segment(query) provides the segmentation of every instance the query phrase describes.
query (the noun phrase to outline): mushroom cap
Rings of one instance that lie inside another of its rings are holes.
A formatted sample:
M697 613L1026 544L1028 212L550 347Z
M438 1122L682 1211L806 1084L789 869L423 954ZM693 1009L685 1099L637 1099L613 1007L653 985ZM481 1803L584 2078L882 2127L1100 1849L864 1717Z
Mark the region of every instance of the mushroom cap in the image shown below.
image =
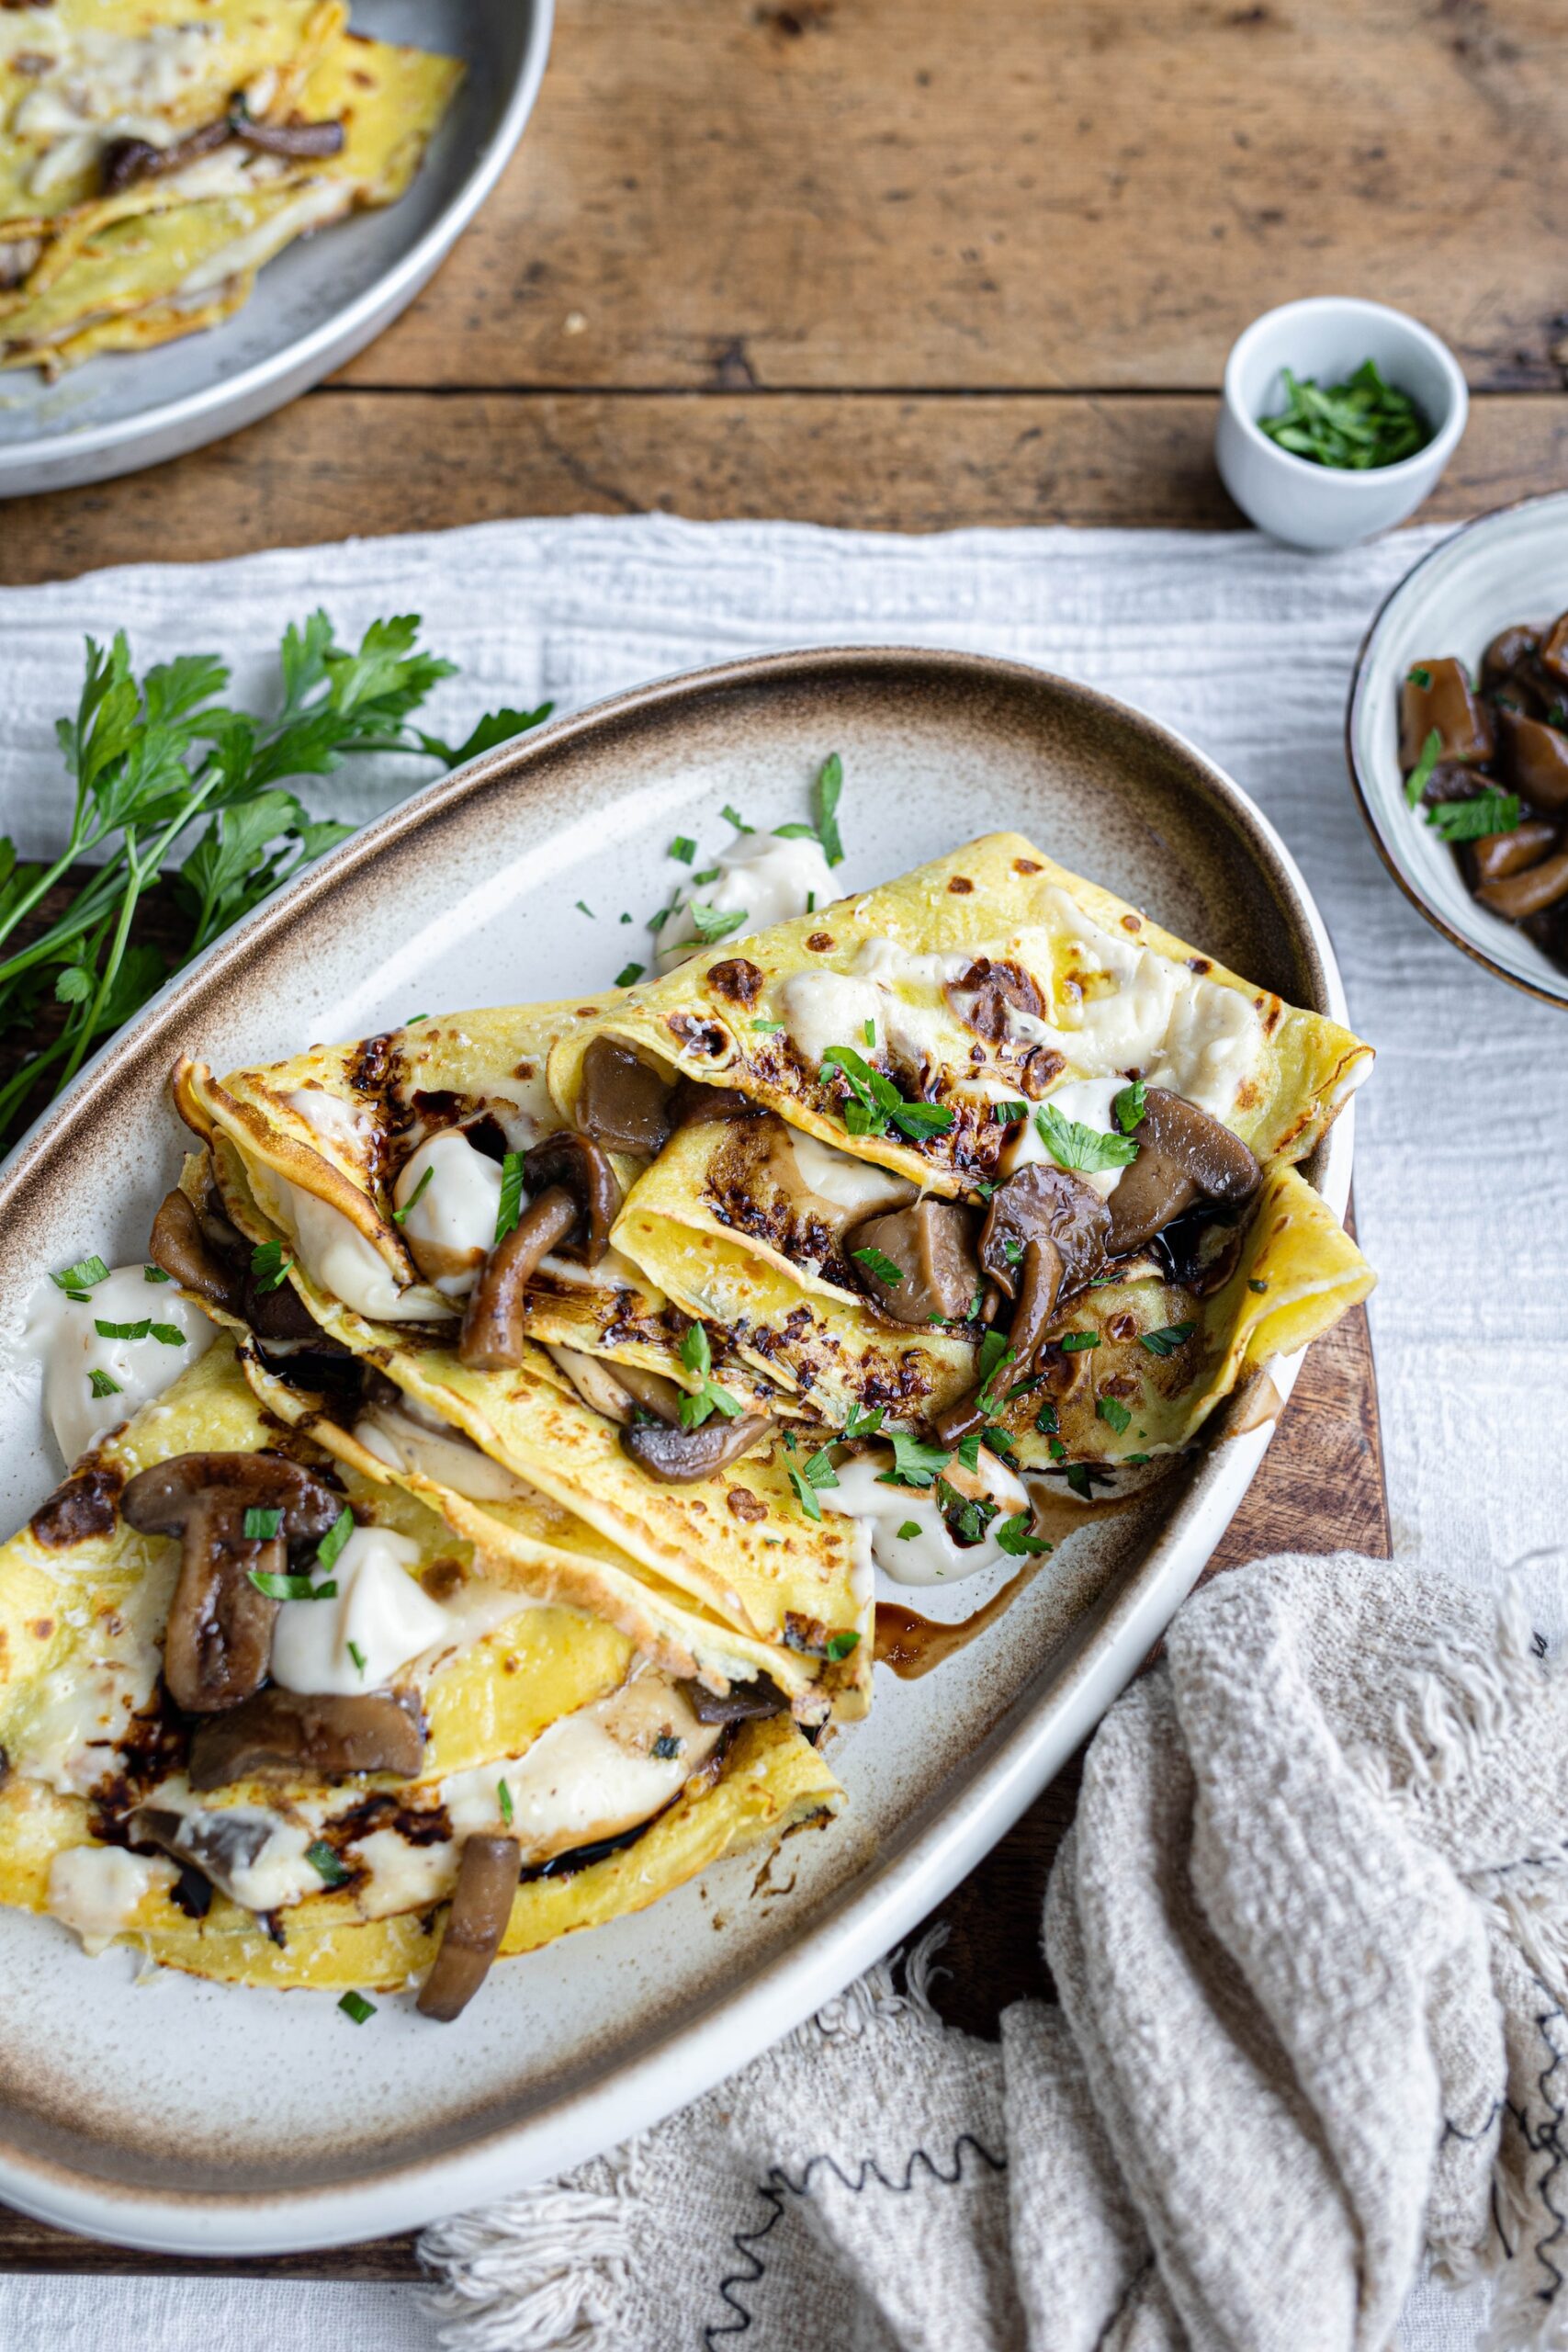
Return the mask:
M265 1452L178 1454L137 1473L124 1487L120 1506L124 1519L141 1532L181 1534L197 1498L219 1497L235 1516L251 1508L282 1510L279 1534L284 1540L299 1541L324 1536L344 1509L344 1496L303 1466L280 1454Z
M1533 806L1555 813L1568 808L1568 735L1541 719L1529 717L1504 706L1497 710L1501 735L1501 762L1510 785Z
M690 1484L711 1476L765 1439L774 1426L768 1418L753 1414L721 1419L716 1416L690 1430L656 1422L637 1424L622 1430L621 1447L648 1475L661 1484Z
M205 1232L197 1208L182 1190L175 1188L166 1195L154 1218L149 1243L149 1258L184 1289L230 1313L242 1312L242 1284L233 1268L225 1263Z
M845 1233L844 1247L859 1283L883 1313L901 1324L926 1326L936 1317L948 1321L968 1315L981 1283L974 1212L964 1204L928 1198L908 1206L879 1214ZM886 1281L856 1253L868 1250L879 1252L900 1271L897 1282Z
M592 1267L602 1259L608 1245L610 1229L621 1205L621 1190L609 1158L599 1143L583 1135L562 1129L542 1139L525 1155L522 1170L531 1195L559 1186L572 1193L587 1228L585 1239L561 1243L562 1251Z
M1022 1257L1030 1243L1052 1245L1061 1261L1061 1290L1081 1286L1103 1264L1111 1220L1106 1200L1077 1174L1050 1161L1028 1162L994 1190L980 1238L979 1262L1010 1299L1017 1297Z
M580 1133L602 1146L643 1157L652 1157L661 1150L671 1133L670 1082L666 1075L648 1063L625 1041L603 1035L593 1039L584 1053L575 1117Z
M1145 1113L1134 1132L1139 1148L1137 1159L1126 1168L1110 1199L1110 1254L1121 1255L1145 1245L1200 1197L1234 1201L1247 1197L1261 1180L1262 1169L1248 1147L1220 1121L1190 1101L1167 1090L1152 1088L1146 1091Z
M193 1736L188 1768L191 1788L203 1792L250 1780L333 1780L364 1773L383 1772L412 1779L422 1770L424 1755L423 1729L417 1700L411 1694L300 1695L272 1685L223 1714L201 1724Z

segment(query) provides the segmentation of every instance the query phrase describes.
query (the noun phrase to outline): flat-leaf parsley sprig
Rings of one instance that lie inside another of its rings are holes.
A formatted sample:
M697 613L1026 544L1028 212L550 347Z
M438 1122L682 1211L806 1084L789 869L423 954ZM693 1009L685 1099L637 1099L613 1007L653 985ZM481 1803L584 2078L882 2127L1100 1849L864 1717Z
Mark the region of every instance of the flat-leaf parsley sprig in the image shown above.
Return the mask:
M107 648L87 639L85 676L76 712L55 730L75 792L64 845L51 860L21 864L12 841L0 839L0 1035L26 1043L20 1062L0 1091L0 1136L45 1079L57 1092L97 1044L131 1016L163 982L268 894L354 829L312 818L288 785L300 777L330 775L354 753L402 753L456 765L544 720L551 707L489 712L456 747L412 725L412 715L457 665L419 648L417 615L372 622L355 651L339 645L324 611L286 629L280 648L281 701L270 717L233 710L219 700L230 684L229 669L213 654L183 655L136 676L124 631ZM172 881L175 935L166 948L132 936L138 910L154 885ZM73 887L71 868L97 856L91 877Z

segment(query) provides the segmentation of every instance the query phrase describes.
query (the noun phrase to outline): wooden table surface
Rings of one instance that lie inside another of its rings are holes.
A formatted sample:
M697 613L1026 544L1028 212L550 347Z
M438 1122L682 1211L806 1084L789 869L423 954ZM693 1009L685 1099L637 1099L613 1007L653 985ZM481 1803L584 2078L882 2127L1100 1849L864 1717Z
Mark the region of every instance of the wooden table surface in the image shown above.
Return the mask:
M1568 469L1568 275L1562 259L1568 171L1568 13L1558 0L561 0L554 53L534 124L491 202L418 305L336 379L232 440L136 478L0 507L0 581L12 585L148 558L177 560L513 515L660 509L699 518L759 514L902 531L1026 522L1223 527L1237 523L1211 462L1216 390L1229 342L1260 309L1316 290L1363 293L1416 311L1459 352L1474 394L1470 430L1426 515L1458 515L1559 483ZM1222 1566L1280 1544L1389 1548L1371 1356L1360 1312L1314 1351L1255 1489L1217 1556ZM1076 1786L1069 1771L953 1898L950 2015L984 2030L1005 2000L1039 1984L1039 1892ZM0 2213L0 2268L177 2267L93 2248ZM346 2276L407 2276L412 2253L402 2242L265 2268Z

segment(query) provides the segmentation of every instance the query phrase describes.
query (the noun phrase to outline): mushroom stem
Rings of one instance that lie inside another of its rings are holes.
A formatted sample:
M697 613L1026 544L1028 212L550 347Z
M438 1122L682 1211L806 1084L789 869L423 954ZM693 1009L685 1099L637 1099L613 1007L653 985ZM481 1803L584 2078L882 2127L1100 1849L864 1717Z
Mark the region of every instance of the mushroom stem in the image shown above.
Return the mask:
M183 1529L181 1569L170 1610L165 1637L164 1679L176 1703L189 1712L202 1713L238 1704L259 1689L268 1670L273 1631L280 1603L256 1589L248 1571L279 1575L288 1569L287 1547L282 1539L250 1541L243 1533L244 1503L231 1493L208 1491L193 1498Z
M573 1194L562 1185L552 1185L531 1203L511 1232L491 1250L466 1308L459 1343L459 1361L468 1369L490 1372L514 1369L522 1363L526 1285L545 1256L570 1232L579 1216L579 1205Z
M509 1922L522 1862L518 1840L500 1836L470 1836L463 1846L457 1885L438 1951L417 2000L420 2014L442 2023L455 2020L479 1991L498 1951Z

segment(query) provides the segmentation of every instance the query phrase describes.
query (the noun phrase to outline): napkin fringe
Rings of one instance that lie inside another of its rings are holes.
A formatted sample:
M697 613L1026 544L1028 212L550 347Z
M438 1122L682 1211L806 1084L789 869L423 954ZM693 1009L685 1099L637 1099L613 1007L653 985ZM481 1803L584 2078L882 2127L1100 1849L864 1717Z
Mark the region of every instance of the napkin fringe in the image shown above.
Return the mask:
M639 2352L631 2288L638 2223L645 2207L650 2135L643 2135L591 2169L603 2176L604 2187L589 2190L549 2180L520 2191L493 2207L432 2225L421 2238L421 2257L442 2282L425 2299L449 2352ZM938 1922L910 1950L898 1984L902 1948L886 1956L796 2028L791 2039L802 2051L852 2041L910 2013L924 2026L945 2030L931 1995L948 1928Z

